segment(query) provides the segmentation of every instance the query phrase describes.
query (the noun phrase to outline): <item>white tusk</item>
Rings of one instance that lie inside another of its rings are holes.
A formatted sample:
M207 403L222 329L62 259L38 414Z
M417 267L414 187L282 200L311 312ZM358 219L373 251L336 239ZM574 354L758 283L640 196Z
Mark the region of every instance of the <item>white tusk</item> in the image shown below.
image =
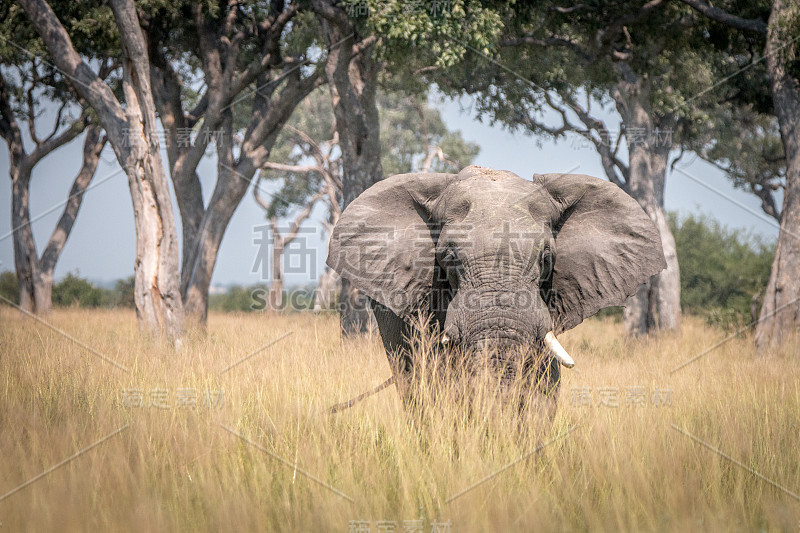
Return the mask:
M549 331L545 337L545 344L557 360L564 366L568 368L574 367L575 363L574 361L556 338L552 331Z

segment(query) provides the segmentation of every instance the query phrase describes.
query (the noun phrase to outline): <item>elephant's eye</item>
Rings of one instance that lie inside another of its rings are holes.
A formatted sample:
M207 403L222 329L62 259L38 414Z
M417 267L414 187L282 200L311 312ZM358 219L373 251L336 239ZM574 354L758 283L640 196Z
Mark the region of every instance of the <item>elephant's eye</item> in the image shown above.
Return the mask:
M457 260L454 243L448 243L441 256L441 261L444 266L449 266L455 264Z
M455 243L448 243L441 255L440 264L443 267L450 285L453 290L457 290L459 285L458 279L459 263L455 249Z

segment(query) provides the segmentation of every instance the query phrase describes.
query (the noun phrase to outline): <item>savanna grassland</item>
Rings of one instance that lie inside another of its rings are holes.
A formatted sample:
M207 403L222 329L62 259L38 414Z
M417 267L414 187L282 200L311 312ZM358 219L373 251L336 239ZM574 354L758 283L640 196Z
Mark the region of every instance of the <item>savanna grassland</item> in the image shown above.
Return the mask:
M609 319L588 321L560 338L578 365L563 375L557 414L550 429L511 430L519 423L466 414L443 394L423 421L404 417L394 386L332 416L327 409L381 383L391 375L378 338L340 343L337 317L300 314L282 316L211 314L207 336L191 335L179 351L139 335L132 311L57 310L47 319L79 343L5 306L0 313L0 531L367 531L401 531L421 523L427 532L437 524L450 522L450 531L561 531L565 530L648 531L800 531L800 360L797 343L789 343L757 359L748 336L732 338L676 371L670 371L719 343L729 335L687 316L681 333L625 341L620 326ZM15 488L56 466L52 471L9 495Z

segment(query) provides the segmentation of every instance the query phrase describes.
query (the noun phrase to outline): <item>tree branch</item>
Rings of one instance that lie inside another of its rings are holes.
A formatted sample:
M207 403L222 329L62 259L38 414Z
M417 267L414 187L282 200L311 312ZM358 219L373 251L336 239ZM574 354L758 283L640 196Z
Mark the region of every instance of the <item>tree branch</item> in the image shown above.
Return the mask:
M261 168L273 170L281 172L285 172L297 174L305 174L311 172L323 173L323 169L316 165L293 165L271 162L267 161L261 167Z
M745 19L729 13L721 8L714 7L702 0L679 0L705 16L732 28L744 31L751 31L766 35L767 31L767 23L760 19Z
M525 45L532 46L543 47L558 46L567 48L573 51L581 57L585 62L589 62L593 61L593 57L591 53L577 43L568 39L560 37L537 38L530 35L526 35L518 38L513 38L500 41L499 45L506 47L513 47Z
M96 125L92 125L87 128L86 138L84 142L82 166L73 183L68 199L61 216L51 236L39 262L40 268L44 271L52 271L70 234L83 200L83 195L89 186L96 172L100 155L107 141L106 137L101 135L101 128Z
M110 88L77 53L68 34L49 5L45 0L18 0L47 47L53 62L72 83L75 89L96 111L101 118L104 128L115 145L123 145L123 130L127 124L124 111Z
M325 194L319 192L311 197L306 204L303 210L296 216L288 233L281 238L285 246L294 240L297 236L301 225L310 215L317 201L321 200Z
M40 160L62 146L70 142L82 133L88 124L88 116L85 109L83 114L71 124L69 128L55 137L49 137L48 140L39 143L29 156L31 167L35 166Z

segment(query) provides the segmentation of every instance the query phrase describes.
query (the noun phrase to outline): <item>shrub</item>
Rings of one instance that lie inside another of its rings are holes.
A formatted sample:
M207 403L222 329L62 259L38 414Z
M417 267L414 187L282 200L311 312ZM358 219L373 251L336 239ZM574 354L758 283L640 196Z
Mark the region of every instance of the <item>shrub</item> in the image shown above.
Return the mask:
M701 315L711 324L728 328L739 327L751 321L751 309L756 298L755 312L760 306L759 298L767 284L775 251L775 244L744 230L724 227L717 221L705 215L692 215L681 218L670 212L670 223L675 239L681 277L681 304L684 311Z
M19 304L19 284L15 272L11 271L5 271L0 274L0 296L16 304Z
M79 277L77 274L69 273L58 283L54 285L53 289L52 298L53 304L57 306L99 307L105 303L106 298L103 290L94 286L87 280Z

